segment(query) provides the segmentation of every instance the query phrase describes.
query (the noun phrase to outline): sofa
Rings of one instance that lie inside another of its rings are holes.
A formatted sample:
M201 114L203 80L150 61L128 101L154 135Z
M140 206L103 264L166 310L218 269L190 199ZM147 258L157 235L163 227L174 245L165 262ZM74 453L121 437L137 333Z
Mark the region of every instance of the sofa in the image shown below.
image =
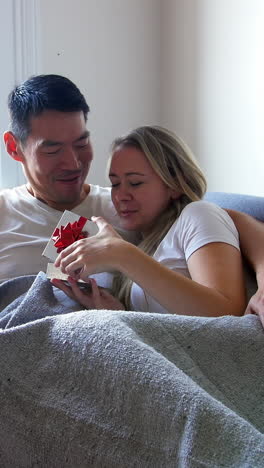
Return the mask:
M224 208L231 209L243 212L248 214L264 222L264 197L257 196L251 195L234 193L222 192L214 192L210 191L205 194L204 199L208 201L212 202Z

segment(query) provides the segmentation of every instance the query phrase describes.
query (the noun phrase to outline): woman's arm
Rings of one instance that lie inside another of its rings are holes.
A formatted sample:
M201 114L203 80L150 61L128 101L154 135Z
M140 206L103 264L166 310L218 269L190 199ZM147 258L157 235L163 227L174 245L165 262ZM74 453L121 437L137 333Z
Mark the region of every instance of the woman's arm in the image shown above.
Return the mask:
M151 296L165 308L168 312L183 315L212 316L231 315L241 315L245 307L245 293L240 252L235 247L222 243L210 243L194 252L188 262L188 266L192 280L167 268L132 245L126 245L119 261L118 268L144 289L147 294Z
M165 308L168 312L187 315L214 316L229 315L241 315L245 307L245 294L243 282L242 265L240 253L235 247L225 243L216 242L208 244L195 251L188 260L188 266L192 279L187 278L165 267L133 245L121 239L103 219L96 218L100 231L98 235L90 238L81 240L64 250L54 264L61 267L62 271L72 276L81 268L80 276L83 280L90 274L111 269L118 270L129 277Z

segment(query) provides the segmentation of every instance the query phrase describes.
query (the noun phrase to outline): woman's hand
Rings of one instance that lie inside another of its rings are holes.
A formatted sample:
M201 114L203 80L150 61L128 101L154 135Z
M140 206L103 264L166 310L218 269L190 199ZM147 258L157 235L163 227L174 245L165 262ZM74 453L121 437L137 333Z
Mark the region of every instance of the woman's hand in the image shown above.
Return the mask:
M60 268L62 272L67 274L76 280L80 278L85 281L90 274L108 271L117 268L117 258L120 253L120 247L126 243L110 224L108 224L102 217L92 217L92 219L97 225L100 231L96 235L77 241L62 251L57 258L55 262L55 266Z
M70 277L68 279L69 287L63 280L53 279L51 281L52 284L63 291L67 296L74 300L78 302L87 309L97 309L120 310L125 310L124 305L120 301L110 294L107 290L103 288L99 288L95 280L91 278L86 283L82 283L90 287L84 288L79 286L76 280Z

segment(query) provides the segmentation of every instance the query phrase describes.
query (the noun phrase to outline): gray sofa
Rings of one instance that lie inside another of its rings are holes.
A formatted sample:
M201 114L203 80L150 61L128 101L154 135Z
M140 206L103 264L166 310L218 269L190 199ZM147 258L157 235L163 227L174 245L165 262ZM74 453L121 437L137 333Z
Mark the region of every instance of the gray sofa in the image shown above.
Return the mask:
M215 203L223 208L231 209L243 212L248 214L264 222L264 197L242 194L222 192L207 192L204 198L206 200Z

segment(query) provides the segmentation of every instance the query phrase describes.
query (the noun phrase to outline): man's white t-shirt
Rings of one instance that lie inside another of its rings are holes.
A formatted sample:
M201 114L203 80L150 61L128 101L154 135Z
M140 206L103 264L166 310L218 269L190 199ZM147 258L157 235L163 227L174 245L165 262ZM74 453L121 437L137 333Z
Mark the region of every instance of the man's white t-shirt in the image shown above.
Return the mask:
M26 275L36 274L40 271L46 272L46 267L49 260L41 255L44 249L62 215L62 212L50 207L34 197L27 191L26 184L12 189L5 189L0 192L0 213L1 217L0 226L0 282L19 276ZM101 216L115 227L119 228L119 219L111 200L111 188L103 188L96 185L90 185L90 191L86 198L77 206L72 211L77 214L89 218L92 216ZM133 233L132 238L125 236L127 240L133 239Z
M174 223L155 251L153 258L168 268L185 276L190 278L187 262L190 257L194 252L208 243L217 242L223 242L231 245L239 249L239 239L237 230L231 218L224 210L213 204L205 201L197 201L189 204L184 208L180 216ZM141 287L134 282L131 291L131 300L132 306L134 311L147 311L161 313L169 313L160 304L151 297L145 293ZM175 312L177 312L177 304L175 301Z

